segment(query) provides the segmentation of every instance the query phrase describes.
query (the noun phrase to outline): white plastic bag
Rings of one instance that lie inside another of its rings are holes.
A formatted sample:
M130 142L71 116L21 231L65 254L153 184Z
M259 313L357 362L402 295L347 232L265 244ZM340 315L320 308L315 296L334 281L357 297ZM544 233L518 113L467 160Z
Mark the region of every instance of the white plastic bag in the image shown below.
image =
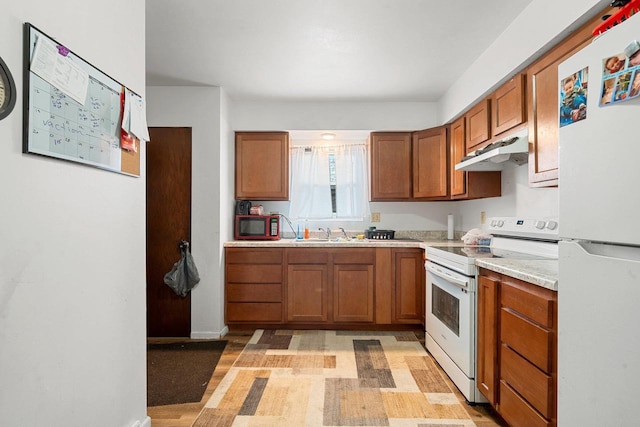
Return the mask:
M485 233L482 229L475 228L468 231L461 239L465 245L478 245L480 240L491 239L492 235Z

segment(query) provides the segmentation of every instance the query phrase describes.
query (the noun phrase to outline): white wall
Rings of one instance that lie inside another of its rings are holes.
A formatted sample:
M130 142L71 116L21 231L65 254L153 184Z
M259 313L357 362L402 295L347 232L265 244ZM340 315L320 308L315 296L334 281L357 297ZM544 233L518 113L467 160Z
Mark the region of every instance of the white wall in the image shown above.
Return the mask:
M150 127L192 127L192 201L191 250L200 274L201 280L191 292L191 337L196 338L217 338L225 333L223 322L223 306L221 278L221 241L228 239L227 228L221 233L221 217L225 217L222 212L231 211L231 207L221 205L221 196L228 193L227 171L223 170L222 155L228 147L228 142L222 149L220 144L222 124L226 133L227 125L220 119L228 114L222 110L222 105L226 105L225 97L219 87L147 87L147 119Z
M135 178L73 163L22 153L23 22L29 22L117 80L143 95L145 90L145 65L144 0L85 1L65 0L26 0L17 2L4 2L0 16L0 54L14 74L19 95L16 107L10 116L0 122L0 292L0 424L7 426L86 426L124 427L139 422L149 426L150 420L146 417L145 196L145 177Z
M456 230L462 230L467 231L472 228L482 228L480 214L485 211L485 218L496 216L518 216L552 218L558 218L558 188L531 188L528 184L528 173L527 164L518 166L514 163L507 163L502 173L502 197L459 202L455 211L455 218Z

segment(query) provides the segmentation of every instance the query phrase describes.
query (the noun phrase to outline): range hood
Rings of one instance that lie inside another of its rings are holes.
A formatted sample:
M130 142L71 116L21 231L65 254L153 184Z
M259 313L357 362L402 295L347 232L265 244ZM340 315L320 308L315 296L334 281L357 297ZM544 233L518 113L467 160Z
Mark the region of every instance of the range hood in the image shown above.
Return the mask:
M472 171L498 171L503 169L505 162L510 161L520 165L528 162L528 133L526 128L508 137L490 144L482 149L478 150L463 158L461 162L455 165L455 170Z

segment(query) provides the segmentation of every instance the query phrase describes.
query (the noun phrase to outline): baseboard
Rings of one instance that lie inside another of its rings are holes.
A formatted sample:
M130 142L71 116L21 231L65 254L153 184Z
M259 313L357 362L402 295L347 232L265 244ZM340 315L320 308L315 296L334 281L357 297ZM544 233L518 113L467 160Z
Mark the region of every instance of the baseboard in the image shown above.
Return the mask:
M225 325L223 329L221 331L217 332L193 332L192 330L191 335L190 334L191 339L219 339L225 336L229 331L228 327Z

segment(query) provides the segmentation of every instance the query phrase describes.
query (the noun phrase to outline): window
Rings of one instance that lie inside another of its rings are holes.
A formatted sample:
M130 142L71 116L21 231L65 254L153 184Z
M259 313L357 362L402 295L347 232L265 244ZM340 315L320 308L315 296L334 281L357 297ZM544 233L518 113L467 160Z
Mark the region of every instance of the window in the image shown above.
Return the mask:
M364 220L369 215L368 191L367 148L363 142L358 144L295 146L291 147L291 196L289 217L293 220L310 219L323 220L330 219L353 220Z

